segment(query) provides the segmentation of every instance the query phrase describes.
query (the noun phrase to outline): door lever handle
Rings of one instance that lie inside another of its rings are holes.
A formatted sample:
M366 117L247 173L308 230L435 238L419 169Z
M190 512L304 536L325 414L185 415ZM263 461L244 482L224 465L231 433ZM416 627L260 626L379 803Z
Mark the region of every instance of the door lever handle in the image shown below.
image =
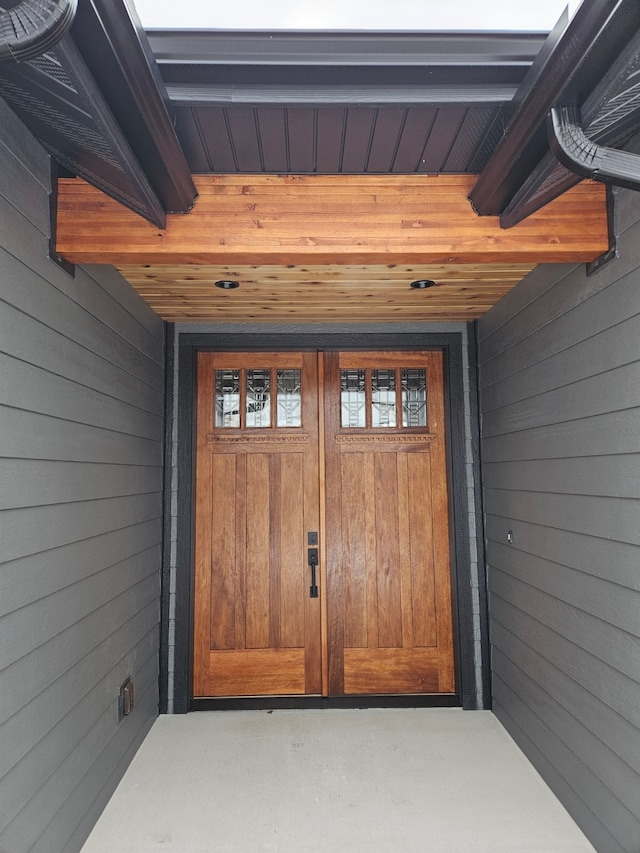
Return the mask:
M319 562L318 548L308 548L308 564L311 568L311 575L310 598L318 598L318 588L316 578L316 568Z

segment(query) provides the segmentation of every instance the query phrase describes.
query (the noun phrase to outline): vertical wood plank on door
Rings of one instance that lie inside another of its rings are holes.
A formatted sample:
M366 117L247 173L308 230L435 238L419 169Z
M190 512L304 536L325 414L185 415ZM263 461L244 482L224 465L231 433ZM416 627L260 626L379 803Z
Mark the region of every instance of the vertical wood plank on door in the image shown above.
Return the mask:
M302 454L291 453L280 456L282 490L281 495L280 528L280 604L279 608L280 630L280 641L283 648L304 648L304 608L299 605L305 596L305 568L304 493L303 461Z
M373 454L363 454L364 468L364 480L363 484L365 508L364 525L365 550L366 556L367 600L367 648L377 648L379 643L378 595L377 571L377 532L375 524L375 470Z
M236 562L235 581L235 649L246 649L246 604L247 554L246 539L247 517L247 456L239 453L236 457L236 485L235 504L236 508L235 529L236 546L235 551Z
M318 352L314 366L316 371L318 393L315 401L316 407L316 418L318 425L318 457L319 513L318 517L320 569L319 574L320 590L320 632L319 636L321 668L319 675L314 672L312 677L313 664L312 651L307 646L307 680L312 679L317 688L315 692L320 692L324 697L329 695L329 673L328 656L327 567L326 506L327 486L325 444L325 390L324 353ZM307 510L312 506L313 495L309 495L308 483L305 492L305 516L312 520L314 515ZM306 363L303 378L312 365ZM306 618L312 617L312 610ZM309 601L306 608L309 612Z
M344 642L346 647L368 647L367 625L367 565L363 533L365 514L365 492L361 489L353 490L349 488L348 495L343 494L341 515L342 521L342 562L344 609ZM364 455L357 453L343 455L341 459L341 481L344 487L354 483L364 483Z
M246 649L270 648L271 613L270 582L270 526L271 486L269 454L263 453L249 453L246 460L247 476L246 491L247 499L246 548Z
M416 593L414 589L411 553L412 545L410 520L409 471L410 454L398 454L396 458L398 483L398 502L397 506L398 516L399 570L401 590L402 646L406 648L411 648L415 646L414 637L413 601Z
M408 519L409 523L409 538L411 550L412 602L413 641L416 647L431 647L437 644L434 567L433 524L431 492L431 452L412 454L408 456L409 494Z
M344 648L345 616L342 605L343 597L343 559L342 536L336 533L341 522L343 506L341 467L341 457L336 451L335 443L336 425L340 424L341 407L339 385L339 352L326 352L324 358L325 394L325 443L326 477L325 505L326 509L327 599L328 693L339 694L343 692L344 678ZM365 484L364 490L365 496L367 492Z
M229 455L221 455L213 457L211 467L212 475L211 480L212 504L215 520L212 535L210 560L214 570L211 574L210 635L210 648L219 649L233 649L235 644L235 539L236 495L236 466L234 457Z
M430 430L440 436L440 440L433 443L431 451L431 473L433 536L433 554L434 564L437 568L435 575L436 625L439 668L439 692L453 692L455 688L452 613L450 554L448 511L449 498L446 476L446 457L444 439L445 422L443 368L442 354L431 353L427 370L429 419Z
M392 453L373 453L375 476L375 514L373 520L376 528L377 550L378 635L378 646L382 648L402 647L402 620L401 589L398 524L398 492L396 455Z
M281 649L280 607L281 603L281 555L282 551L281 534L281 527L277 517L277 513L281 506L282 487L281 466L281 455L273 452L269 457L269 504L267 536L263 544L263 552L268 555L268 570L264 573L268 584L265 597L269 602L269 644L272 648Z

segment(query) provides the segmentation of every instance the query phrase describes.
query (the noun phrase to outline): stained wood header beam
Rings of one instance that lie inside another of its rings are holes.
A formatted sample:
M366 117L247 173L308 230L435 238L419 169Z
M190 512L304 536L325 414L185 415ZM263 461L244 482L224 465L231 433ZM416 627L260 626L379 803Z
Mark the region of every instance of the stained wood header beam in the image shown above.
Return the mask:
M142 264L271 264L275 265L320 264L446 264L589 262L608 250L608 237L605 186L587 180L508 231L502 230L496 217L477 217L467 200L476 176L373 176L310 176L236 175L195 177L199 197L189 215L168 215L166 229L159 229L79 179L60 179L58 192L57 253L73 263Z

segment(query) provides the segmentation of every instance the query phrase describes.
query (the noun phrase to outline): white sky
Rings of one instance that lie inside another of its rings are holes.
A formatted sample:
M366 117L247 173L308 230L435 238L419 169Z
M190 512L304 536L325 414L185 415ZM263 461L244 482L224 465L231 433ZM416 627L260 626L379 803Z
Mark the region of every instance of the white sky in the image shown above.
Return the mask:
M573 13L581 0L467 0L387 0L383 3L372 0L269 0L228 0L224 2L208 0L132 0L145 28L257 29L262 30L292 29L381 30L439 30L548 31L553 27L567 5Z

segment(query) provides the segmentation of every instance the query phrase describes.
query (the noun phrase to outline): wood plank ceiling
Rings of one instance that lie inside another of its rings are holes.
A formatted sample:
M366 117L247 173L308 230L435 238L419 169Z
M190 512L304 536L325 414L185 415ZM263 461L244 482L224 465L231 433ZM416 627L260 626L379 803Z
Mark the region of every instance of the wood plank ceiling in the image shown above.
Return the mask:
M605 186L586 181L512 229L502 231L496 217L476 217L466 197L475 180L472 175L406 176L320 176L230 175L195 177L199 198L189 215L168 215L167 229L160 229L78 179L60 180L58 196L57 252L74 263L112 263L160 316L169 321L282 322L459 320L479 317L539 262L589 262L608 249ZM239 288L225 291L213 286L217 280L237 280ZM432 279L434 286L420 290L410 288L411 281Z

